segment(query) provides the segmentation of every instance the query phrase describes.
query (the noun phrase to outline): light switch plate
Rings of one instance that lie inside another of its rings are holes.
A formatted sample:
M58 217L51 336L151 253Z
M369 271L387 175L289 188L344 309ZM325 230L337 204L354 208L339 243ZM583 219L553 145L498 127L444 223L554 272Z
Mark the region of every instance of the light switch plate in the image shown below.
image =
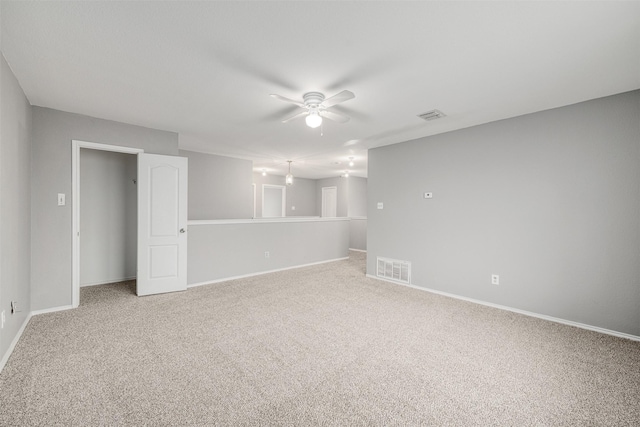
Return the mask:
M66 198L64 193L58 193L58 206L64 206L66 203Z
M433 193L431 192L425 192L424 194L424 198L427 199L429 199L433 197Z

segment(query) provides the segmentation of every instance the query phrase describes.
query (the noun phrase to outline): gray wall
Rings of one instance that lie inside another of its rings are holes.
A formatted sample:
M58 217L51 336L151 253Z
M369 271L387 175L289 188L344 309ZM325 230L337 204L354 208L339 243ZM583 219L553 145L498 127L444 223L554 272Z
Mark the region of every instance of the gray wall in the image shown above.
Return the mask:
M3 358L31 309L30 298L30 247L31 175L31 130L32 116L31 107L20 86L4 58L0 54L0 311L5 311L6 321L4 329L0 329L0 360ZM11 301L18 301L21 312L11 314Z
M316 180L300 178L294 177L294 183L290 186L286 186L286 216L316 216ZM256 218L262 217L262 184L285 185L285 176L280 176L267 174L264 178L261 173L253 172L253 181L256 185ZM291 209L295 206L295 210Z
M367 178L349 176L348 181L348 215L352 218L350 224L350 240L349 247L352 249L362 250L366 251L367 247Z
M33 116L32 145L32 221L31 225L32 237L32 310L38 310L71 305L72 258L71 141L75 140L138 148L154 154L178 155L178 133L157 130L34 106L32 110ZM67 194L67 202L65 206L57 207L56 198L57 193Z
M366 251L367 247L367 218L351 218L350 220L349 235L349 248L364 251Z
M276 220L272 222L256 221L251 223L204 225L189 225L188 265L188 284L201 284L211 281L263 272L347 257L348 253L349 234L348 230L349 220L284 222ZM265 258L265 250L270 252L269 258Z
M180 150L180 156L189 158L189 175L188 184L189 188L188 215L190 220L233 219L240 219L251 218L253 214L252 161L216 155Z
M322 187L337 187L337 217L344 217L348 216L348 178L334 177L336 178L329 178L316 180L316 215L321 217L322 211Z
M356 177L350 176L348 179L348 216L353 217L366 217L367 213L367 178Z
M412 261L412 284L466 297L625 333L640 336L640 90L390 146L369 150L367 274L375 274L376 256ZM500 274L500 285L491 285L491 274ZM423 199L423 192L433 192L433 199ZM384 210L376 210L376 202L384 202Z
M136 277L137 263L137 189L134 182L137 178L137 155L81 148L80 153L80 281L81 286L116 282Z

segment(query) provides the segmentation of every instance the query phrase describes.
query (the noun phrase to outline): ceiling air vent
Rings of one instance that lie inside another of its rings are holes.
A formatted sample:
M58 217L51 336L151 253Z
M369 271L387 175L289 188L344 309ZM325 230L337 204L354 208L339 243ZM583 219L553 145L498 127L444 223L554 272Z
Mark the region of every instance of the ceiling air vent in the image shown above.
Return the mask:
M439 110L432 110L430 111L419 115L417 116L427 121L429 121L445 117L447 116Z

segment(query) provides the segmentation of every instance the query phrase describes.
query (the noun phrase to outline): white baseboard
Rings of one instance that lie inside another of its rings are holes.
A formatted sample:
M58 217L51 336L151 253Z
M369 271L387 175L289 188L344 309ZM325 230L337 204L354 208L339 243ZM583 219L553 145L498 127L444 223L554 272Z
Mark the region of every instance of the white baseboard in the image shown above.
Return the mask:
M368 251L364 250L352 248L349 248L350 251L362 252L366 253Z
M29 313L25 319L18 332L11 343L9 347L0 361L0 371L1 373L13 351L17 343L21 337L28 323L32 316L32 313Z
M576 327L605 334L640 342L640 336L633 335L581 323L523 310L470 298L432 289L409 284L405 284L382 278L369 274L365 275L370 278L395 284L444 296L486 306L516 313L553 322Z
M31 316L50 313L55 312L67 310L77 308L72 305L68 305L66 306L62 306L39 310L35 310L31 312Z
M305 267L327 263L332 262L340 261L349 259L347 256L342 258L338 258L311 263L299 265L277 269L258 272L242 275L235 276L207 281L195 283L187 285L187 288L197 287L199 286L218 283L261 275Z

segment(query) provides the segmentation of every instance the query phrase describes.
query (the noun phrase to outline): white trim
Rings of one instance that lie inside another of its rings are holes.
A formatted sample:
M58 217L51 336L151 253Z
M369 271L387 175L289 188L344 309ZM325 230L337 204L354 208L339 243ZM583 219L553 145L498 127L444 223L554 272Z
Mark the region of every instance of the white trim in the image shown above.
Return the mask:
M29 313L26 317L18 332L11 343L4 355L0 361L0 371L1 373L10 357L17 343L21 337L27 325L31 318L33 313Z
M264 196L265 192L265 188L276 188L281 190L281 217L286 217L286 186L271 184L262 184L262 204L261 217L265 218L264 217L264 210L265 198ZM279 218L277 217L266 217L269 218Z
M553 322L601 333L640 342L640 336L633 335L572 321L541 314L483 301L444 292L424 287L396 282L379 277L366 273L366 277L399 285L448 297L473 303L520 314Z
M350 216L352 217L348 217L352 220L367 220L367 217L357 216Z
M80 289L80 240L79 236L80 224L80 149L83 148L131 154L137 154L145 151L142 149L123 146L119 146L76 140L72 140L72 308L79 307Z
M351 248L348 249L351 251L362 252L364 253L368 252L366 250Z
M317 222L340 221L349 221L350 219L346 217L329 217L325 218L317 217L276 217L272 218L239 219L213 220L188 220L188 226L205 225L214 225L237 224L254 224L277 223L306 222Z
M44 314L52 313L55 312L64 311L76 308L72 305L68 305L66 306L62 306L54 307L46 309L32 311L31 314L33 316Z
M201 282L196 283L187 285L187 288L195 287L223 282L256 276L283 271L300 268L322 264L339 261L346 260L350 258L348 257L339 258L333 259L310 263L288 267L277 269L258 272L224 278Z

